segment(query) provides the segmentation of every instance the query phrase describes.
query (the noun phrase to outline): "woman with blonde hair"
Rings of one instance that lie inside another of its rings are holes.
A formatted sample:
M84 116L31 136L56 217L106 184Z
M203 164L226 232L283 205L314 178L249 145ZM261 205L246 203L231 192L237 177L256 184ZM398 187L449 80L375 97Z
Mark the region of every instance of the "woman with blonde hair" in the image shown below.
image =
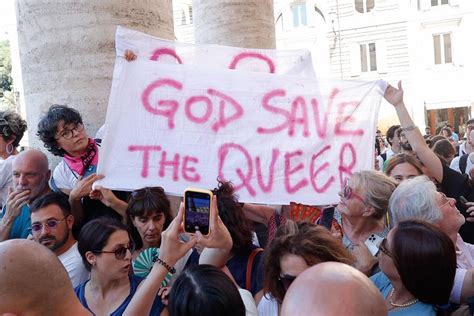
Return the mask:
M378 250L378 242L388 234L389 228L388 204L390 196L397 186L397 182L381 172L369 170L365 171L356 172L347 180L339 193L340 199L335 217L339 222L342 227L343 239L343 243L353 254L356 257L357 261L355 266L364 273L368 275L373 275L377 262L375 256Z

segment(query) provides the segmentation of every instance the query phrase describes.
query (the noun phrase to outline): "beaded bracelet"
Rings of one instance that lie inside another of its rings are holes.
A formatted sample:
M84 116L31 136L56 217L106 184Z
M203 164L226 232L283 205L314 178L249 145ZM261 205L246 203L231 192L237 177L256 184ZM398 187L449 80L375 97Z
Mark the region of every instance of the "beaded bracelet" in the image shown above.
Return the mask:
M170 266L169 264L162 260L163 259L158 258L158 253L155 253L152 258L153 263L154 262L157 262L161 265L165 267L169 272L169 273L173 274L176 273L176 269L175 268Z

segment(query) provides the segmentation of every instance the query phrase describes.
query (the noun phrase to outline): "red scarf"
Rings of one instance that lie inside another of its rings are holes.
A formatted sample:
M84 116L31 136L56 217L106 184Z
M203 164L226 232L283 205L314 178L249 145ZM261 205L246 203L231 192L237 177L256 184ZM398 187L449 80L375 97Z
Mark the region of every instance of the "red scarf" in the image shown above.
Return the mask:
M79 157L73 157L66 154L64 156L64 160L67 165L75 172L81 176L84 175L85 171L89 168L90 165L96 166L98 162L98 147L95 141L91 138L90 138L84 154Z

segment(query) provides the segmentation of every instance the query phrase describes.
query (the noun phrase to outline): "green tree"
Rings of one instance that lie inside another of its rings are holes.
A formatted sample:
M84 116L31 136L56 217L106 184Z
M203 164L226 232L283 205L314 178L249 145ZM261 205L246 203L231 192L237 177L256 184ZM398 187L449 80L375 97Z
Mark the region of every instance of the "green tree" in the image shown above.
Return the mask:
M0 90L7 91L12 91L13 80L11 76L11 69L12 71L11 60L10 49L9 42L5 40L6 41L0 41Z

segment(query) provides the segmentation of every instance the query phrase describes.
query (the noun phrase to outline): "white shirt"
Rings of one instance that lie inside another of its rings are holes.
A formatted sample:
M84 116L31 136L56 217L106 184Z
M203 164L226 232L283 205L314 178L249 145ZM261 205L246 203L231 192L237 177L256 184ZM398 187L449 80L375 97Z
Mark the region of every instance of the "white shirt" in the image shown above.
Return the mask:
M392 149L393 148L389 148L386 152L386 160L384 161L381 155L377 156L377 158L380 170L383 170L383 166L385 161L387 161L393 156L396 154Z
M470 153L467 160L466 161L466 165L465 174L469 175L470 170L474 167L474 153ZM451 161L450 168L460 173L461 173L460 166L460 160L461 156L457 156Z
M278 304L277 300L267 293L268 294L263 295L258 305L258 314L261 316L278 316Z
M88 280L90 278L89 273L86 269L84 265L81 257L77 247L77 242L75 242L66 252L58 256L58 258L61 262L69 275L71 281L74 288Z
M259 314L256 307L254 299L251 293L247 290L239 288L239 293L242 299L245 306L246 312L246 316L258 316Z

